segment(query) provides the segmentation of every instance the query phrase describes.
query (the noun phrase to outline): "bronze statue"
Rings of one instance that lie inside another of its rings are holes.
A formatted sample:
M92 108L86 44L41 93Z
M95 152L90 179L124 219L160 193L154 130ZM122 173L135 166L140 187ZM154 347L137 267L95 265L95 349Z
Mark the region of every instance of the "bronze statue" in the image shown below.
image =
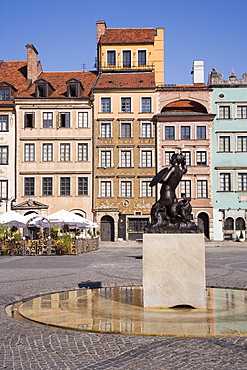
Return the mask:
M145 232L150 233L197 233L202 232L195 223L191 221L191 212L192 208L190 203L190 199L184 194L182 194L182 200L178 201L175 191L183 176L187 171L186 161L184 155L181 153L174 153L171 157L170 161L171 167L163 169L156 175L150 183L151 188L161 182L160 199L152 206L151 213L151 223L146 226Z

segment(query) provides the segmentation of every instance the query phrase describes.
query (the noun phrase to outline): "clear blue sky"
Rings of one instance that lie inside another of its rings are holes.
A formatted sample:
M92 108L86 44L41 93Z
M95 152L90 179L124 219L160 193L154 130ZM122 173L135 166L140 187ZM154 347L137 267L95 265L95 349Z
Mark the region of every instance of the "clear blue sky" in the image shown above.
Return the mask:
M26 60L26 44L32 43L39 52L39 56L44 71L73 71L81 70L83 62L88 70L92 70L96 55L96 20L105 20L108 28L163 27L165 31L165 83L190 84L192 79L190 74L193 60L205 60L205 82L212 67L216 67L218 71L224 74L224 78L228 78L233 67L238 78L247 72L247 24L246 20L247 0L150 0L96 0L92 1L82 0L0 0L1 29L0 46L0 60Z

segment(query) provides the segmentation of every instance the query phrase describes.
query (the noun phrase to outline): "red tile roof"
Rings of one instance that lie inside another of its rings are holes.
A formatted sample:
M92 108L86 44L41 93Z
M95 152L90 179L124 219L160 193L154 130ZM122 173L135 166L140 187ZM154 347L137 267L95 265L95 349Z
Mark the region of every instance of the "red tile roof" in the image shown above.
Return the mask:
M97 72L43 72L38 79L43 79L50 83L54 90L49 97L52 98L63 98L67 97L66 93L67 91L67 87L66 82L73 78L79 80L83 86L83 97L88 97L94 84L97 77ZM33 84L28 91L22 93L19 97L34 97L35 91L35 84Z
M151 88L155 87L155 78L153 72L141 72L137 73L134 72L130 73L102 73L99 77L95 86L96 89L101 88L99 89L107 88L111 89L120 88Z
M0 83L4 82L11 85L17 90L16 94L18 95L18 93L29 88L30 83L31 82L26 79L27 73L27 62L25 61L3 61L0 65ZM10 101L1 101L0 103L3 104L9 104L12 102Z
M137 43L153 43L154 41L154 32L155 32L153 28L146 28L148 29L140 28L132 28L134 29L126 28L117 28L115 29L106 29L105 34L100 37L99 43L105 44L121 44L126 43L130 44Z

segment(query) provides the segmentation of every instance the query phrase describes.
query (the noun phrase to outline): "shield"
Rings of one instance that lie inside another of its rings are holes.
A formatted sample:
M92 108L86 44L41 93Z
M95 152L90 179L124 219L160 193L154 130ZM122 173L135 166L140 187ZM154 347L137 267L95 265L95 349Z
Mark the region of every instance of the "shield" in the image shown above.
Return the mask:
M168 168L164 168L155 175L149 185L151 187L152 187L158 184L166 174L167 173L169 169Z

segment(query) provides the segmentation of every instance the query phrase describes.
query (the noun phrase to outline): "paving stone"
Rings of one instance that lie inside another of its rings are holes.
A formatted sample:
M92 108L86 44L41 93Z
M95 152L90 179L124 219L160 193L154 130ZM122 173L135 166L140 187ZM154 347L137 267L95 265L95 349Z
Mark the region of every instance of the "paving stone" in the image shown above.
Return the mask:
M247 337L181 338L107 334L79 332L15 321L7 316L4 310L5 306L16 301L52 292L70 290L96 283L103 287L114 286L142 285L142 246L134 242L102 243L99 250L79 256L34 256L0 257L0 369L95 369L149 369L177 369L181 370L186 369L246 369L247 353ZM245 243L238 243L236 247L229 243L222 244L207 244L206 251L206 273L208 286L247 289L247 249Z

